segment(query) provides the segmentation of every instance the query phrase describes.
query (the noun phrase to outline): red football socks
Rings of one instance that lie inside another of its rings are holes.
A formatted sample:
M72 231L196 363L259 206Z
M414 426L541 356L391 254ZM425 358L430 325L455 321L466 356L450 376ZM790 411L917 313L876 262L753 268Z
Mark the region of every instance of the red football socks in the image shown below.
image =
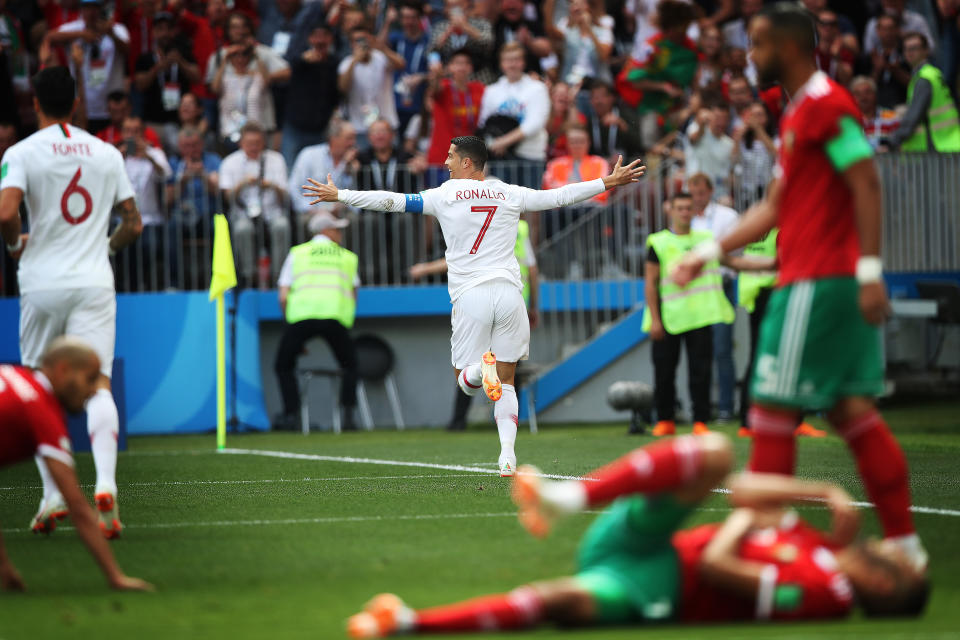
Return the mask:
M797 413L779 411L753 406L749 412L748 420L753 436L751 454L747 469L754 472L793 475L796 455L796 443L794 432L798 422Z
M543 616L543 603L536 591L529 587L521 587L505 594L484 596L454 604L431 608L416 612L415 629L420 632L463 632L468 631L520 629L532 626L541 621Z
M909 508L911 503L908 481L908 470L904 454L880 414L874 409L865 414L843 423L833 425L846 442L855 458L866 491L875 506L886 537L895 537L914 533L915 529Z
M608 503L620 496L638 493L657 493L681 488L695 478L700 471L702 456L696 436L685 436L665 441L657 442L635 450L615 461L589 474L590 480L583 482L589 507Z

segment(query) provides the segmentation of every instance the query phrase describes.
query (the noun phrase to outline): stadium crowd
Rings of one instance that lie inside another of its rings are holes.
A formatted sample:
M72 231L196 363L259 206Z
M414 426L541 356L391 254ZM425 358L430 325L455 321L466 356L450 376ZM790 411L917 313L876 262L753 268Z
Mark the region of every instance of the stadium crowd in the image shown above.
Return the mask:
M83 104L76 123L123 150L146 225L139 252L118 277L120 290L132 290L150 269L167 270L151 277L160 289L176 270L200 269L191 241L208 238L213 212L230 213L241 277L249 284L274 282L292 238L301 238L311 211L297 194L306 177L332 175L341 187L414 191L439 184L450 138L480 131L495 159L487 169L510 182L547 188L605 175L617 156L669 159L678 183L697 173L708 176L716 200L741 212L761 195L773 172L778 120L788 99L778 87L761 87L749 58L746 25L763 0L427 0L115 0L0 0L0 152L36 129L29 78L42 66L68 65L79 84ZM928 57L951 92L956 93L960 47L960 0L801 0L817 20L819 67L853 92L870 142L879 152L907 147L939 97L925 75L912 92L911 80ZM4 292L14 294L13 269L6 268Z

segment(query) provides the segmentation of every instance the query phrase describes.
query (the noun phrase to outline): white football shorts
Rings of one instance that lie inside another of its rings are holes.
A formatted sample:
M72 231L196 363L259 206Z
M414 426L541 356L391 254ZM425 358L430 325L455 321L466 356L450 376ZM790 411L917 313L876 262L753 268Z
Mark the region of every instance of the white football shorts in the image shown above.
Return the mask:
M83 287L85 288L34 291L22 295L20 301L20 347L22 363L27 366L36 368L40 366L44 351L53 339L63 335L70 335L84 340L97 354L101 363L101 373L108 377L112 376L116 329L116 296L114 290L100 287Z
M500 279L482 283L464 291L453 304L451 348L453 368L462 369L470 364L479 363L484 352L492 351L499 362L515 362L528 358L530 335L529 322L525 303L520 290L511 282Z

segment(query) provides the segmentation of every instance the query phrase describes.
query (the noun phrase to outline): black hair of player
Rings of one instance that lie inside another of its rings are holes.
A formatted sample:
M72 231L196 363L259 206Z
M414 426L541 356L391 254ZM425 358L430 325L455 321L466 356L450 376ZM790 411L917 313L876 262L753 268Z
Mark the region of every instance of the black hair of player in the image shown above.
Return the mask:
M681 29L685 30L696 17L696 10L692 4L683 0L662 0L658 4L656 9L659 27L662 32L667 32L676 29Z
M801 5L797 3L780 1L773 4L764 6L756 16L770 20L772 29L780 35L794 42L805 53L813 54L816 49L817 40L816 23L813 15Z
M905 575L902 569L888 559L876 553L867 545L861 542L856 545L856 551L876 569L884 571L895 586L891 591L884 593L875 593L868 590L855 590L857 602L867 617L918 617L925 609L929 598L931 587L928 578L924 575Z
M488 157L488 150L484 141L480 138L476 136L459 136L451 140L451 144L453 144L458 155L464 158L469 158L476 169L482 171L487 163Z
M69 117L73 109L76 96L76 84L66 66L56 66L44 69L37 73L32 80L33 89L41 110L43 114L50 118L61 119Z
M692 200L692 196L689 192L681 191L674 194L670 199L671 203L677 200L682 199Z
M423 3L417 0L403 0L399 5L399 9L409 9L415 11L417 14L422 16L424 12L423 9Z

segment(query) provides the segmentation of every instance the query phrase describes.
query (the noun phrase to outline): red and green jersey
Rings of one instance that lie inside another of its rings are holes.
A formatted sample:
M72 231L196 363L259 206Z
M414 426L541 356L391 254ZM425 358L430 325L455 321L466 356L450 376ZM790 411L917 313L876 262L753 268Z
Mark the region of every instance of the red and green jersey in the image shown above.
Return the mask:
M627 81L634 82L645 80L667 82L681 89L691 87L701 56L698 47L687 37L681 42L675 42L658 33L647 40L644 44L641 59L629 61L625 76ZM685 101L681 98L673 98L660 91L644 90L639 101L640 112L654 112L665 114Z
M852 194L841 173L861 160L872 157L872 150L862 130L859 111L849 93L820 71L814 73L793 99L781 122L781 141L777 174L780 178L781 190L777 225L780 229L779 252L779 286L800 280L840 276L853 276L860 251Z
M702 553L719 528L720 524L711 524L677 532L671 540L680 560L682 576L681 620L692 622L759 619L794 620L845 617L853 607L853 590L845 575L839 572L833 552L822 533L800 520L794 512L787 512L781 527L757 530L751 533L741 542L738 557L765 565L757 595L752 598L740 598L705 582L701 577L699 565Z

